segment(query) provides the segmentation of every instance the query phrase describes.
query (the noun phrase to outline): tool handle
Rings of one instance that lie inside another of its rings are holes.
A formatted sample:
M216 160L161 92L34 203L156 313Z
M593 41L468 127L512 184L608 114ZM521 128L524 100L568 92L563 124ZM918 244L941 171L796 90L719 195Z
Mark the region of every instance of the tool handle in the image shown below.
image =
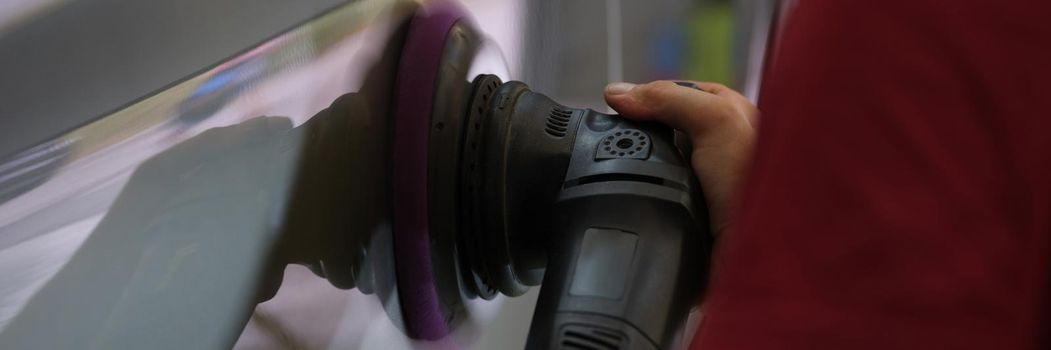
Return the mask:
M547 268L529 335L527 349L658 349L672 347L677 341L677 333L693 305L704 277L706 258L699 247L701 233L683 204L676 200L676 191L658 185L628 181L612 181L582 185L563 190L562 199L555 207L557 228L551 235Z

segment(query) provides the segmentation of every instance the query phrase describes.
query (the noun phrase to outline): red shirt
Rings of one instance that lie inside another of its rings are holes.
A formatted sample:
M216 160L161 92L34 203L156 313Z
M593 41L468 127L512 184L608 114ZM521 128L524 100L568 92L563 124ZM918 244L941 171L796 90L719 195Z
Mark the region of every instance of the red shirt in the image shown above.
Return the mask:
M695 349L1032 349L1050 347L1051 319L1051 94L1051 1L931 0L802 0L789 16L761 95L762 118L756 159L748 180L735 228L722 243Z

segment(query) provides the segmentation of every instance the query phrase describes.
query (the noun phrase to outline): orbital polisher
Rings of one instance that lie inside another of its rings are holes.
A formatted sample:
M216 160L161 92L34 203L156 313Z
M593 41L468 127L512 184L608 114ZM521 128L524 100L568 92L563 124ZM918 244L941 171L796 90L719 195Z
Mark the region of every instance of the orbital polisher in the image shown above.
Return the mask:
M593 349L665 349L674 345L705 280L710 246L704 201L686 158L674 142L674 130L662 125L633 121L591 110L566 107L528 88L526 84L472 71L484 40L459 9L446 3L419 9L408 26L397 69L392 103L391 176L390 182L396 278L407 333L414 338L437 339L446 336L465 299L521 295L531 286L542 286L528 337L528 349L570 348Z
M234 347L257 302L275 297L287 263L303 264L335 286L377 295L394 323L415 339L442 339L469 317L471 300L521 296L532 286L541 287L527 342L528 349L670 349L681 343L682 327L705 282L711 243L701 191L670 127L564 106L516 81L501 81L500 62L486 60L488 44L460 9L448 3L399 2L392 20L415 9L409 22L392 23L392 33L358 90L345 94L299 127L283 117L259 118L202 132L138 163L132 175L108 180L99 192L61 205L103 217L62 228L63 236L96 225L73 246L76 250L0 331L0 349L126 348L131 349L209 349ZM128 139L151 141L168 127L157 126ZM174 88L158 100L178 99L183 94ZM37 230L31 220L16 229Z

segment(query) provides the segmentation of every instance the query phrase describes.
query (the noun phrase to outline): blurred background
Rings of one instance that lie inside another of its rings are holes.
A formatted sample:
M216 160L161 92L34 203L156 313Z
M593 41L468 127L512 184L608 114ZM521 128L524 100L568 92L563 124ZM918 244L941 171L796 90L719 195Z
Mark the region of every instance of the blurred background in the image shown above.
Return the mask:
M91 238L134 172L143 162L213 128L238 124L263 115L288 117L299 126L343 93L358 91L390 41L393 26L409 17L416 1L386 0L229 0L225 1L85 0L0 0L0 332ZM576 1L458 0L506 60L506 78L519 80L565 104L605 111L602 90L608 82L671 79L714 81L736 88L755 102L769 34L784 0L580 0ZM370 348L381 349L444 347L406 338L398 329L396 310L361 291L336 289L301 266L288 266L276 298L259 305L238 339L237 348ZM454 338L465 347L487 349L524 343L537 288L523 297L480 305ZM222 268L211 272L222 278Z
M0 93L5 97L0 112L9 131L0 142L0 158L101 117L165 87L190 78L276 36L346 3L342 0L280 1L147 1L9 0L0 2ZM754 99L769 26L778 0L585 0L581 1L463 0L485 32L500 44L514 76L560 100L601 109L601 86L610 81L643 81L672 78L716 81L740 89Z

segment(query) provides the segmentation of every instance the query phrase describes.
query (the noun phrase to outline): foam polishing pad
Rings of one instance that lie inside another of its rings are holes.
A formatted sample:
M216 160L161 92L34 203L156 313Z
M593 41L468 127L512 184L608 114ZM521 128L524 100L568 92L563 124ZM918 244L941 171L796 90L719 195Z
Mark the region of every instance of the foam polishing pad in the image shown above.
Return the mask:
M431 233L431 220L429 206L428 162L431 115L435 107L447 39L457 22L465 16L465 12L454 4L446 2L434 2L419 9L410 22L396 73L392 108L393 128L391 182L395 268L399 297L407 333L412 338L433 340L445 337L449 332L448 311L443 311L438 278L435 271Z

